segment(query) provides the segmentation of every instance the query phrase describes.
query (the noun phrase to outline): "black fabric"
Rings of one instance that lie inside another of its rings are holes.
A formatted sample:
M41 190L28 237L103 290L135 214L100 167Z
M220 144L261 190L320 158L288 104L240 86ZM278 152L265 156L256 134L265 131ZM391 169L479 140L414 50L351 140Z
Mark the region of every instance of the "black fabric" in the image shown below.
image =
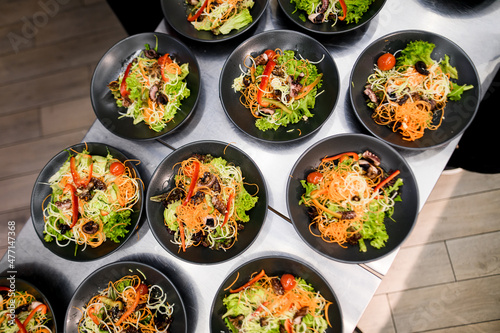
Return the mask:
M145 32L153 32L158 26L163 18L163 13L160 0L150 0L135 2L133 7L128 1L118 0L107 0L108 4L113 11L128 34L132 35Z
M488 88L477 112L476 116L471 124L464 133L458 145L447 164L447 168L461 168L472 172L492 174L493 173L500 173L500 162L495 152L497 143L500 142L500 108L498 104L500 96L500 71L497 72L491 84Z

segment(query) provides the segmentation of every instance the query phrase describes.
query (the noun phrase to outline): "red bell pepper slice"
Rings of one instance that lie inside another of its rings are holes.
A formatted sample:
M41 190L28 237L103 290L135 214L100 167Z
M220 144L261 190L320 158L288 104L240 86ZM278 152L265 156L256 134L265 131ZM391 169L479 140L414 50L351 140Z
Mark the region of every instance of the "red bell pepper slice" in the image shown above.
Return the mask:
M76 223L78 220L78 212L79 214L78 207L78 199L76 195L76 190L74 186L70 184L67 184L63 191L65 193L68 189L71 193L72 215L72 223L69 228L73 228Z
M137 287L136 291L136 295L133 303L127 310L119 319L114 325L118 326L129 317L132 312L134 312L140 301L140 299L142 295L146 295L148 292L148 286L142 283Z
M269 102L263 100L263 94L268 84L270 77L270 76L276 65L274 58L276 57L276 53L272 50L267 50L264 52L268 57L268 61L264 70L257 94L257 100L258 104L266 108L269 104Z
M187 20L190 22L196 21L203 11L207 6L208 4L208 0L205 0L202 5L196 12L195 14L191 13L188 16Z
M340 18L338 19L342 21L345 20L347 13L347 7L344 0L339 0L343 13L343 16L339 17Z
M43 313L41 314L46 314L47 308L48 307L44 304L40 304L34 309L33 309L23 323L24 326L26 326L32 318L37 311L41 311Z
M95 314L95 306L91 306L87 311L88 314L92 321L97 325L99 325L99 320Z
M285 328L287 333L293 333L293 327L292 323L290 319L286 319L285 324Z
M234 200L234 193L231 193L229 197L227 202L226 211L223 223L221 226L222 227L226 224L229 218L230 213L230 209Z
M10 291L11 289L9 287L1 286L0 287L0 291Z
M236 289L230 289L230 293L235 293L239 292L252 285L260 279L265 275L265 271L263 268L259 273L246 283L240 287Z
M27 331L25 327L18 318L16 318L14 319L19 329L19 333L27 333Z
M390 175L382 181L374 188L374 192L376 192L384 186L390 181L398 175L399 175L400 171L398 170L396 170Z
M76 186L80 187L83 186L87 186L90 181L92 177L93 163L90 164L89 171L86 179L85 180L81 180L77 170L76 171L75 158L73 155L70 159L70 169L72 176L74 182ZM90 154L88 158L91 158Z
M251 316L254 317L258 315L258 314L264 310L264 309L269 303L268 301L264 301L252 314Z
M192 196L194 191L199 174L200 167L200 163L197 161L193 161L194 169L192 174L190 186L186 197L183 203L183 205L186 205L188 203Z
M166 82L170 81L169 80L169 78L165 76L165 65L173 62L168 53L166 53L166 54L159 58L158 60L158 64L159 64L161 69L161 73L162 79Z
M128 76L130 71L131 65L132 67L132 62L130 62L127 67L124 74L120 87L120 94L124 97L129 97L127 96L131 93L130 92L127 88L126 79Z

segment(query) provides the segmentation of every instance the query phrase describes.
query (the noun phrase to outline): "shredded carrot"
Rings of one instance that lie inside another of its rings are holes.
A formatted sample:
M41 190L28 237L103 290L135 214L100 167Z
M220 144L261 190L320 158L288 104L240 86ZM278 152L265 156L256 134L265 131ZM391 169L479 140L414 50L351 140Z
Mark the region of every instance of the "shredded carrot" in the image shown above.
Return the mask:
M426 130L436 130L441 126L444 116L444 112L450 87L449 75L443 73L439 66L434 66L429 75L420 74L414 67L406 67L395 68L387 78L378 79L376 72L370 76L369 80L375 80L376 84L376 89L371 85L375 92L383 95L373 112L372 117L377 124L382 125L389 126L393 132L401 134L403 139L407 141L414 141L422 138ZM391 94L397 91L400 95L397 101Z
M230 290L231 293L236 293L250 286L261 278L265 275L265 271L263 270L261 270L258 274L249 281L242 286L234 290Z
M184 192L183 203L175 207L175 226L174 243L179 245L179 250L185 251L190 247L202 244L213 249L220 249L227 250L236 244L239 229L237 221L246 221L238 214L233 201L244 190L240 168L229 164L225 165L213 164L203 158L198 159L197 154L178 163L173 167L177 168L174 188L169 190L167 198L175 190ZM172 228L165 219L165 227Z
M235 284L239 277L240 273L238 272L237 271L237 275L235 279L228 287L224 289L224 291L228 290Z

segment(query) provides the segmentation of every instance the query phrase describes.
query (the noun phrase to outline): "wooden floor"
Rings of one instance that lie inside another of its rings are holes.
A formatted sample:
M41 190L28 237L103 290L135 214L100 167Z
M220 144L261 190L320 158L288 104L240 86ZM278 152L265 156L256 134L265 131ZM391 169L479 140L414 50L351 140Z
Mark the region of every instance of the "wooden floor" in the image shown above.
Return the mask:
M67 146L80 142L84 135L95 119L89 99L90 80L95 66L106 49L127 35L104 0L1 0L0 5L0 201L0 235L6 235L8 220L14 221L18 232L29 217L29 206L32 187L39 171L52 156ZM361 320L358 327L364 332L500 332L500 174L486 175L463 171L456 174L441 177L419 217L416 227L400 251ZM0 255L6 252L6 236L0 238Z

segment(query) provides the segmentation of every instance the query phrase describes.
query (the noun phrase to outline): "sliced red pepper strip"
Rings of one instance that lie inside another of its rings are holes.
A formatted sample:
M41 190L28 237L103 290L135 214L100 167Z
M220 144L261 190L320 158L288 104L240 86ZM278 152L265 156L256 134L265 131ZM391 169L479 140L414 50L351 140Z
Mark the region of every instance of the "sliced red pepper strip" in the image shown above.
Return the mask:
M27 333L27 331L25 327L18 318L16 318L14 319L19 329L19 333Z
M194 168L193 173L191 179L191 181L187 195L183 203L183 205L186 205L192 197L196 183L198 179L200 167L200 163L197 161L193 161Z
M354 161L358 161L359 160L359 156L357 153L353 152L345 152L347 153L342 153L331 157L327 157L322 159L322 162L326 162L333 161L339 159L340 159L345 156L352 158Z
M83 186L87 186L90 181L92 177L93 163L90 164L89 171L86 179L84 180L80 179L80 177L77 170L76 171L75 158L73 155L70 159L70 169L72 176L74 184L79 187ZM87 158L92 158L89 154Z
M276 57L276 53L272 50L266 50L264 53L268 56L268 61L264 70L257 94L257 100L260 106L267 107L269 104L269 102L263 100L262 98L264 91L266 88L268 84L270 76L276 65L274 58Z
M165 65L173 62L168 53L166 53L166 54L159 58L158 60L158 64L159 64L161 69L161 73L162 79L166 82L170 81L168 80L170 79L166 76L165 75Z
M135 310L139 303L141 296L147 294L148 292L148 286L142 283L137 287L136 291L136 295L133 303L127 310L119 319L114 325L118 326L126 319L127 319L130 314Z
M222 227L226 224L229 218L230 213L230 209L232 204L234 200L234 193L231 193L229 197L227 202L226 211L223 224L220 226Z
M256 282L265 275L265 271L263 270L261 270L256 276L242 286L234 290L233 291L231 288L230 293L236 293L250 286Z
M339 17L339 20L343 21L346 17L347 13L347 7L344 0L339 0L343 13L343 16Z
M71 195L72 215L72 223L70 226L72 229L77 222L78 220L78 199L76 195L76 190L74 186L70 184L67 184L63 191L64 192L65 192L70 189Z
M376 192L399 174L400 172L401 171L397 170L394 172L382 181L374 188L374 192Z
M286 319L285 324L285 328L287 333L293 333L293 327L292 323L290 319Z
M95 314L94 315L95 311L95 307L93 305L87 312L92 321L97 325L99 325L99 321Z
M196 21L203 11L207 6L208 4L208 0L205 0L201 7L198 9L194 15L191 13L188 15L187 20L190 22Z
M1 286L0 287L0 291L10 291L11 289L9 287Z
M40 304L34 309L33 309L23 323L24 326L26 326L32 318L37 311L41 311L43 313L41 314L46 314L47 308L48 307L44 304Z
M253 317L258 315L258 314L264 310L264 306L265 308L269 303L268 301L264 301L252 314L251 316Z
M132 62L131 62L127 65L120 87L120 94L124 97L129 97L127 96L131 93L130 92L127 88L126 78L128 77L132 64Z

